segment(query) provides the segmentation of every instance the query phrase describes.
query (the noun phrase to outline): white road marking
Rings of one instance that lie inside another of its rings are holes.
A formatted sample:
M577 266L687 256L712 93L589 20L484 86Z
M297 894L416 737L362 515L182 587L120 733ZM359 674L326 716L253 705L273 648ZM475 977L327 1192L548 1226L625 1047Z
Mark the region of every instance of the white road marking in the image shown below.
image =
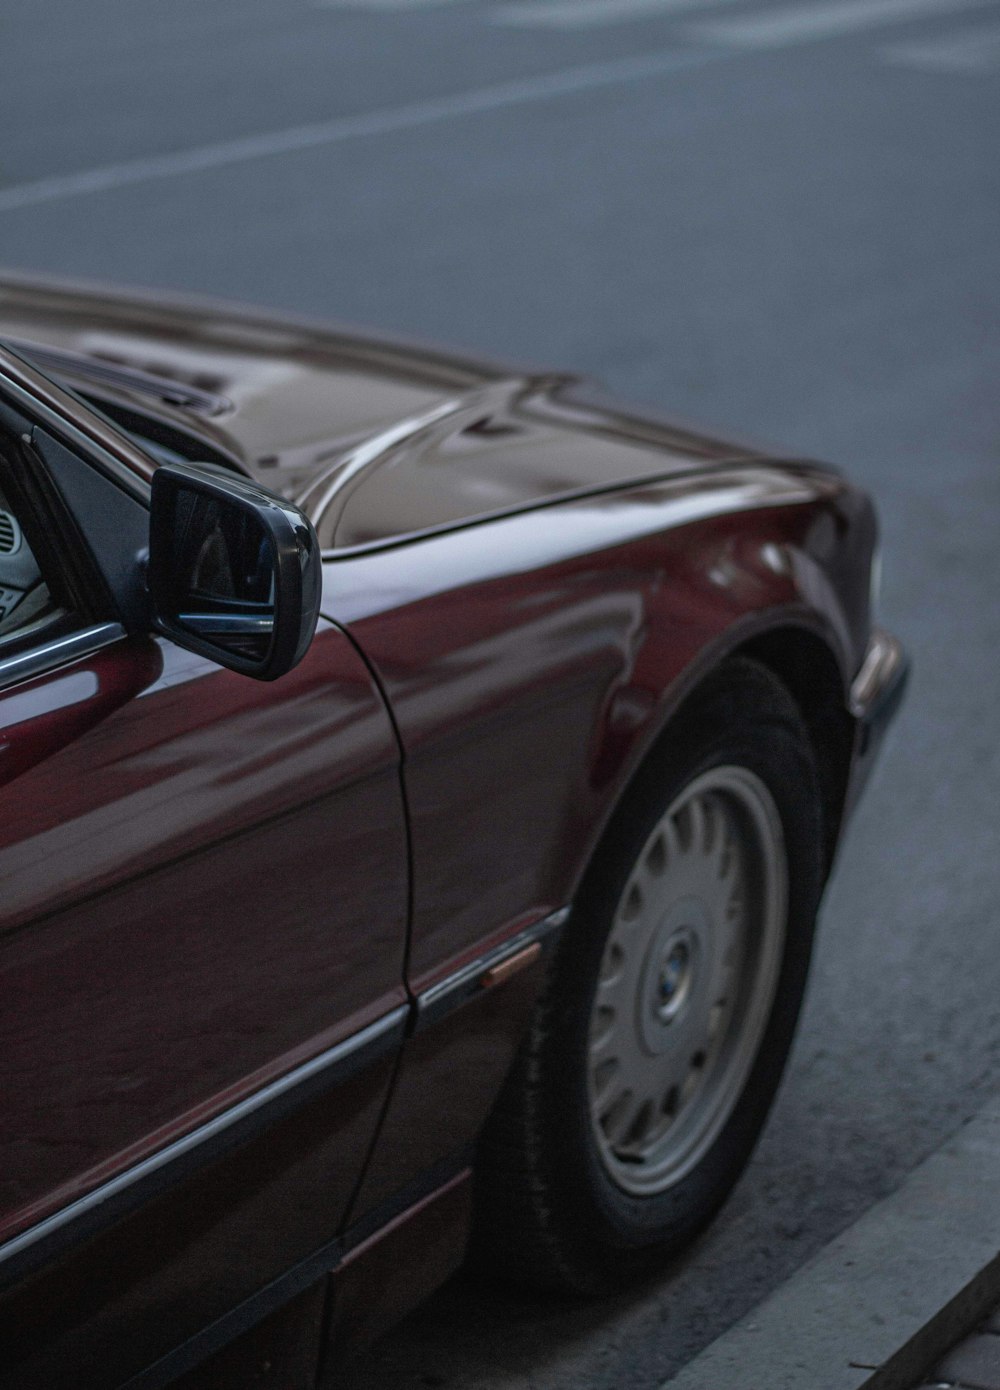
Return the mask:
M882 50L884 56L894 63L933 71L956 72L988 72L1000 69L1000 24L939 36L933 39L896 44Z
M731 3L735 0L515 0L515 2L501 5L489 13L493 23L521 27L544 27L571 29L610 25L646 17L684 13L714 5Z
M133 185L220 168L262 158L333 145L360 138L383 135L463 117L566 96L589 90L660 77L730 57L726 50L667 49L632 57L573 68L448 96L170 153L131 160L0 188L0 213Z
M826 38L883 25L995 4L998 0L833 0L827 3L818 0L814 3L771 10L751 16L729 19L701 21L685 27L685 32L693 37L745 48L766 49Z
M755 18L703 21L683 26L687 36L724 46L710 49L669 49L498 84L447 96L169 153L139 158L0 188L0 213L134 185L347 142L354 139L390 134L431 124L689 70L729 57L739 49L776 47L928 15L998 4L1000 0L837 0L769 11ZM636 0L620 0L621 4L640 3Z

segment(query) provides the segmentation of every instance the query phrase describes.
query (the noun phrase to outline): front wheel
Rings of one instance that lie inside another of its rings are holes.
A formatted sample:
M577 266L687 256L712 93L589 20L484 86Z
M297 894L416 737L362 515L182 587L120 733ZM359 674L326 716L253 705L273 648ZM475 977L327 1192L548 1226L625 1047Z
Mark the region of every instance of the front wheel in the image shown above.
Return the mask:
M729 661L689 702L615 818L581 886L528 1037L484 1135L477 1172L477 1240L490 1265L533 1285L596 1293L646 1271L688 1240L714 1215L748 1158L779 1083L803 992L821 883L820 795L808 736L794 702L774 676L753 661Z

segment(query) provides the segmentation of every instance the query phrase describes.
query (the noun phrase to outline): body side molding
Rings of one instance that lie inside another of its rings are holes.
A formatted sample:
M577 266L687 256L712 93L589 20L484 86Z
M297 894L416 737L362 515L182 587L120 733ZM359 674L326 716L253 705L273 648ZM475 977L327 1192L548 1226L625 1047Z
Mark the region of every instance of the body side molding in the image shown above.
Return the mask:
M270 1126L278 1118L374 1061L401 1043L410 1008L402 1005L304 1063L187 1134L0 1246L0 1286L7 1286L52 1256L57 1250L82 1240L233 1146Z
M416 998L416 1011L412 1032L418 1032L440 1020L453 1010L479 994L503 983L519 970L533 964L540 954L550 950L570 915L570 906L564 906L514 935L424 990Z

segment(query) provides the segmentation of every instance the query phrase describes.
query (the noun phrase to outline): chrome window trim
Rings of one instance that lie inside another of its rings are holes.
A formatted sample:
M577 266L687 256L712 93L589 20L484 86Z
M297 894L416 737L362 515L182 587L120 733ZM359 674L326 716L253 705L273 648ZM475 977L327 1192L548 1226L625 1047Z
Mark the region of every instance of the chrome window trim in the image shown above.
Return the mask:
M12 683L31 679L68 662L93 653L124 638L128 634L120 622L106 622L89 626L73 633L67 634L5 658L0 655L0 688Z
M113 482L148 508L150 499L150 486L125 464L115 458L70 420L37 398L0 370L0 390L23 409L32 421L52 428Z
M340 1080L374 1059L395 1043L401 1042L410 1006L400 1005L369 1025L278 1078L230 1108L4 1243L0 1248L0 1269L44 1240L57 1236L127 1192L200 1149L206 1150L206 1161L215 1151L212 1142L225 1136L226 1132L317 1077Z

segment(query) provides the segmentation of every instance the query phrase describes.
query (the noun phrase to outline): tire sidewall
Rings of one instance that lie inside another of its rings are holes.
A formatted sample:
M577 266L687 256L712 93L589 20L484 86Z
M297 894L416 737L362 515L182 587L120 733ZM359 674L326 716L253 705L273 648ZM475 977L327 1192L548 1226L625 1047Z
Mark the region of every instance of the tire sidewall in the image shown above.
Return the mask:
M794 706L773 677L742 674L746 692L734 703L735 671L715 683L715 690L673 729L667 750L643 771L584 878L571 921L554 963L550 994L552 1022L541 1076L547 1152L553 1160L549 1188L557 1219L577 1249L578 1285L612 1286L684 1244L712 1218L746 1163L765 1120L782 1073L804 991L821 885L821 834L817 778L808 742ZM664 810L698 776L724 764L744 767L763 780L774 800L784 833L788 878L788 907L783 953L771 1013L741 1096L713 1143L692 1171L662 1193L638 1196L619 1188L605 1167L591 1127L587 1075L587 1055L590 1018L601 962L618 903L632 868Z

